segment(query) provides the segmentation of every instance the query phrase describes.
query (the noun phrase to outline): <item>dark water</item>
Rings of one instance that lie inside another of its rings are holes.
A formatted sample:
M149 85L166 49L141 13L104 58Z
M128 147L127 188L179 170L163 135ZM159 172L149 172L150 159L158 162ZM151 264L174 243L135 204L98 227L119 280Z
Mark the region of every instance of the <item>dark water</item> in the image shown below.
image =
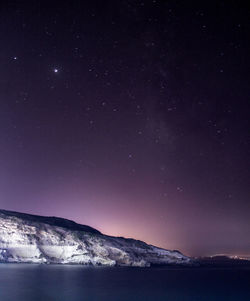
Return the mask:
M142 268L99 268L76 266L48 266L32 265L0 264L0 301L178 301L217 301L215 300L226 301L250 301L250 269L216 269L196 268L192 269Z

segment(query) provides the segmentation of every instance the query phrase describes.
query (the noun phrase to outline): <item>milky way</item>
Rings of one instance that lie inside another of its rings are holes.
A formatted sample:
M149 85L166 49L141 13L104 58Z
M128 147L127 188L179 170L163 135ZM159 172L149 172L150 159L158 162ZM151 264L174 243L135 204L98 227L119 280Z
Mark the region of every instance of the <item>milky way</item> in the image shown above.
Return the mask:
M38 214L62 216L95 227L106 234L138 238L163 247L181 250L191 255L219 253L250 254L249 151L249 52L249 8L234 1L203 1L199 3L183 1L122 1L68 1L54 2L47 6L41 1L3 1L0 10L0 88L0 208Z

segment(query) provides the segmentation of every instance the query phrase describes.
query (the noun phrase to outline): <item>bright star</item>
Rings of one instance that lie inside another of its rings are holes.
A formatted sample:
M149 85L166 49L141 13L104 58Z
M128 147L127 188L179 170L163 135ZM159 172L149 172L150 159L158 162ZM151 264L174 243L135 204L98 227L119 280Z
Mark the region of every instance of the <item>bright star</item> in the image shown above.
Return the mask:
M56 68L54 69L54 73L58 73L59 70Z

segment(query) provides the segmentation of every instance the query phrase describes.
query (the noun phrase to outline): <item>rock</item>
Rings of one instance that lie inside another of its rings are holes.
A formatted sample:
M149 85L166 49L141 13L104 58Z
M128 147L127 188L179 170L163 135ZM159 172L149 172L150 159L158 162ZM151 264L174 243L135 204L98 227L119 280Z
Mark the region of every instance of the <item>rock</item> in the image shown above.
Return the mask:
M0 210L0 262L30 263L38 263L73 264L115 266L135 266L144 267L154 265L189 265L193 263L192 259L184 255L178 251L171 251L156 247L134 239L127 239L120 237L115 237L104 235L97 230L88 226L78 224L70 220L54 217L44 217L3 210Z

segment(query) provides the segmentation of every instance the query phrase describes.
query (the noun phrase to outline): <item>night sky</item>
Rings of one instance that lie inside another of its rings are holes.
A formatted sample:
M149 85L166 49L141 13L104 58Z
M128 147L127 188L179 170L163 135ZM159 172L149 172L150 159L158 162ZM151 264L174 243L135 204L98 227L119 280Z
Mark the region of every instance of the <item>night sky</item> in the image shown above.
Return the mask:
M178 249L189 255L230 254L250 254L250 170L249 166L250 134L249 94L250 11L243 1L129 1L53 1L47 6L44 1L6 1L0 3L0 208L36 214L60 216L95 227L106 234L136 238L168 249Z

